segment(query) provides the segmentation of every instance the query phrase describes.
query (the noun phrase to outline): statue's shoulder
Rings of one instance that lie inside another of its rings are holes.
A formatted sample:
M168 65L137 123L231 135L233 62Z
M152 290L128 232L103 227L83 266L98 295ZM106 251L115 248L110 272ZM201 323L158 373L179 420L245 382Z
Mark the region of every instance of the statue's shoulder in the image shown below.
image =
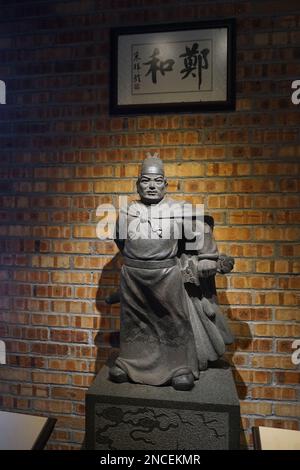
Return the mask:
M134 200L129 203L129 204L124 210L126 211L129 216L137 217L141 215L142 214L147 212L147 207L142 201L138 200Z
M177 200L170 197L166 197L163 199L163 203L165 203L169 205L171 207L175 206L178 207L183 207L186 202L187 201L181 200Z

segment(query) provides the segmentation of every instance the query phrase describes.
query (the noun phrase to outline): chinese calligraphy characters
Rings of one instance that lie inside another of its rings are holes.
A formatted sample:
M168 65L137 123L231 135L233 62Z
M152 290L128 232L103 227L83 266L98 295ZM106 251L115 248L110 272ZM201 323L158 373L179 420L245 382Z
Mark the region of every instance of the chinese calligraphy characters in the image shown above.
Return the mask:
M141 78L141 72L140 74L141 66L140 61L141 59L139 55L139 51L136 51L134 54L133 64L134 76L134 87L136 90L140 88Z
M207 57L209 53L209 49L206 48L200 51L198 50L199 46L197 43L194 43L191 49L186 45L186 52L180 55L180 57L184 57L184 66L186 67L179 72L183 74L182 79L184 79L190 75L191 73L193 77L198 76L198 89L200 90L201 85L202 81L202 69L208 69L208 61Z
M145 76L147 76L151 73L152 82L156 84L157 82L157 71L161 71L159 72L164 76L166 71L172 71L172 68L175 62L174 60L170 59L163 61L158 57L160 54L160 50L157 48L155 48L153 54L149 57L152 57L150 61L144 63L144 65L150 65L149 69Z
M203 48L201 51L198 43L194 42L192 46L185 45L185 52L180 54L173 59L169 58L163 61L160 55L160 49L157 47L154 48L153 52L150 56L150 60L141 64L150 66L144 77L151 75L152 84L157 84L158 80L158 71L163 77L166 72L176 72L175 65L179 58L183 58L183 62L184 68L178 71L182 75L181 78L183 80L189 77L198 78L198 89L200 90L202 82L202 70L207 70L209 66L208 56L210 51L208 48ZM134 76L135 88L139 88L138 84L140 83L141 79L140 73L141 67L139 53L137 50L134 56L134 62L133 66L134 70Z

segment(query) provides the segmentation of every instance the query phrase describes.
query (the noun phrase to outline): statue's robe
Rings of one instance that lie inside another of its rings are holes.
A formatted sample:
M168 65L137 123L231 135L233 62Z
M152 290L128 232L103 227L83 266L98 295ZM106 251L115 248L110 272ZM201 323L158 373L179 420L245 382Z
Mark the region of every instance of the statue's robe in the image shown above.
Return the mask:
M215 313L208 317L206 312L210 309L202 307L203 293L199 294L199 290L188 292L184 284L182 272L188 258L217 260L219 255L210 227L204 223L200 233L198 232L196 246L186 254L182 247L183 242L192 237L191 217L182 218L183 203L165 197L159 204L148 206L139 201L133 202L123 214L119 222L123 224L122 229L117 232L116 242L124 257L124 264L121 271L121 283L120 288L121 304L120 351L116 364L127 373L133 382L153 385L161 385L169 382L173 376L192 373L196 380L199 376L199 370L206 369L208 360L215 360L222 355L230 333L225 324ZM222 335L223 323L226 333ZM210 298L209 305L213 304Z

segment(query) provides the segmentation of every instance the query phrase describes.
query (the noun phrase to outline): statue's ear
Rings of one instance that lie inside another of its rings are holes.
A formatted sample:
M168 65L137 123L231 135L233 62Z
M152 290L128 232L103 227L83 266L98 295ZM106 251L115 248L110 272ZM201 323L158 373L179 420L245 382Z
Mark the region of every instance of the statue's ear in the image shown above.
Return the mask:
M165 179L165 187L169 186L168 185L168 182L166 178Z

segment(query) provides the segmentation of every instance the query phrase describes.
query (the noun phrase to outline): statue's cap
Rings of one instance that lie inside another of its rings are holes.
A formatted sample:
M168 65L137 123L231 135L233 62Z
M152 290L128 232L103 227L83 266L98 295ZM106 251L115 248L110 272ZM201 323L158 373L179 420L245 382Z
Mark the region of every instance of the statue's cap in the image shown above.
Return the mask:
M147 156L143 162L141 167L140 176L146 174L156 174L164 176L164 169L162 160L159 158L157 153L156 152L153 156L149 153L148 152Z

